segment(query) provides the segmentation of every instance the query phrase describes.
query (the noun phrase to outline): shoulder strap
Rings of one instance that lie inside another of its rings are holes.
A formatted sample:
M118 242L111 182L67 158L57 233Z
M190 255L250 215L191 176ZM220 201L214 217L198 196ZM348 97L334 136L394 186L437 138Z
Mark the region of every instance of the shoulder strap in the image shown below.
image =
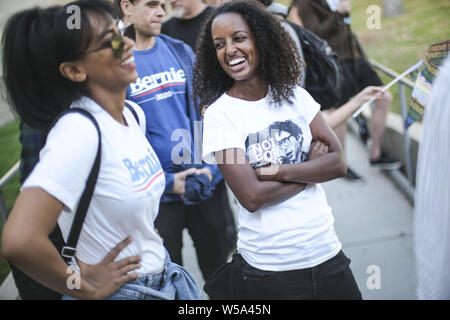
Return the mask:
M130 111L133 115L135 119L138 124L139 126L140 124L139 118L134 108L126 101L125 100L125 105Z
M72 108L65 111L56 119L54 123L63 116L69 113L79 113L91 120L97 130L99 141L97 152L93 166L87 180L85 188L81 196L69 234L66 244L62 247L61 254L65 262L69 264L75 255L77 243L78 242L81 231L95 187L100 169L101 155L101 135L99 126L96 120L92 114L85 110L80 108Z

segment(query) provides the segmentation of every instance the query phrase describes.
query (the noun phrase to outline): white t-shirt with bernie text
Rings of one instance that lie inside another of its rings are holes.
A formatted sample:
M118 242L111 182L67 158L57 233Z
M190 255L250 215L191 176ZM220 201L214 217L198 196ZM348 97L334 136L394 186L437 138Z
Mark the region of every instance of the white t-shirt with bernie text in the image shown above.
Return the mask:
M160 199L165 187L165 178L159 161L145 136L145 116L138 105L131 103L139 117L139 126L131 112L125 106L123 114L128 126L121 124L111 117L107 112L91 99L85 97L71 105L88 110L96 119L100 127L102 140L101 163L99 175L77 246L76 258L87 264L97 264L121 241L130 236L134 239L119 255L116 260L136 255L142 256L141 267L136 272L142 274L151 274L163 271L165 252L161 239L154 230L154 221L158 212ZM98 146L98 135L94 125L89 119L79 113L70 113L59 120L50 132L45 145L40 153L40 160L22 187L40 187L65 205L58 221L64 238L66 241L86 181L94 162Z
M218 151L235 148L244 150L251 164L255 168L269 163L276 164L290 164L302 162L307 159L312 137L309 125L321 108L306 91L300 87L296 87L292 105L286 102L281 105L270 104L268 97L255 101L247 101L232 97L225 93L206 109L204 117L203 148L203 159L208 162L214 159L212 154ZM301 269L315 266L332 258L339 252L342 246L335 233L333 224L334 220L323 189L319 184L308 184L305 190L281 203L264 208L252 213L240 205L239 223L238 250L249 264L259 269L271 271L281 271Z

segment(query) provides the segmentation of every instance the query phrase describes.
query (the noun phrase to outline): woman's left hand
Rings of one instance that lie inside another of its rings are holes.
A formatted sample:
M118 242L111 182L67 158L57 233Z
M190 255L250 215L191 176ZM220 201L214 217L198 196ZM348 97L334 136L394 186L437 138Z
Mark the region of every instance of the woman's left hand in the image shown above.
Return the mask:
M104 299L116 292L123 284L137 278L138 274L132 272L139 268L141 259L139 256L128 257L118 261L115 261L116 258L123 249L132 241L130 236L119 243L116 247L112 249L100 263L93 265L85 264L78 260L77 262L79 266L82 279L84 279L89 287L90 296L85 298L94 299Z

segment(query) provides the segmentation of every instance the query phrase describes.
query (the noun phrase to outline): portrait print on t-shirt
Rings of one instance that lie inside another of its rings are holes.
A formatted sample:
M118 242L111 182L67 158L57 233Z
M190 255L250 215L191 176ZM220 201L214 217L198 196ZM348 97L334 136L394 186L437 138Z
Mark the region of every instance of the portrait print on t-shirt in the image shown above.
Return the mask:
M278 121L274 122L266 128L255 133L249 134L245 142L246 154L253 168L257 168L269 164L293 164L303 162L307 160L309 149L309 143L306 142L303 132L308 132L305 129L308 125L302 116L292 120Z

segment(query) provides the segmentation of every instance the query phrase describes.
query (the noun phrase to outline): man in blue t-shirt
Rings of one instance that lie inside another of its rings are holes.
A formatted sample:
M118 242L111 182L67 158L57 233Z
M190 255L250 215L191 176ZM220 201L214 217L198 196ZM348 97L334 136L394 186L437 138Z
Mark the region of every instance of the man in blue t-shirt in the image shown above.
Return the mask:
M192 102L192 85L194 54L189 46L178 40L160 34L165 1L160 0L116 0L124 19L133 25L135 38L134 57L139 78L127 89L127 98L139 104L146 116L147 138L156 152L165 173L166 181L166 188L161 200L160 209L155 224L173 261L182 265L181 251L182 247L182 231L187 226L196 248L199 265L205 279L218 267L225 263L236 238L234 223L223 179L217 166L205 164L201 161L201 134L202 128L201 119ZM187 199L192 183L186 184L187 179L203 174L202 182L211 192L193 205Z

